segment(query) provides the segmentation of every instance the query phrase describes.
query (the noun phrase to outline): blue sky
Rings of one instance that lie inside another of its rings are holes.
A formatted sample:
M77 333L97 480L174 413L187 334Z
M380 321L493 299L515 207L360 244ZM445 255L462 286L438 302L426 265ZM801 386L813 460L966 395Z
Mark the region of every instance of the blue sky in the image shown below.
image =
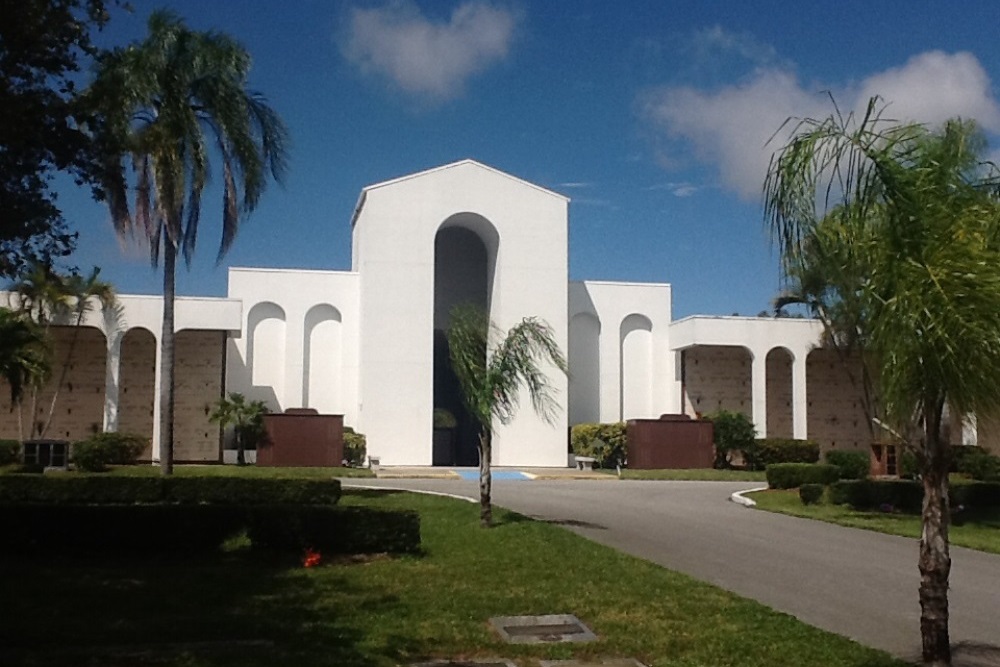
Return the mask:
M205 197L198 251L191 269L178 271L179 294L225 295L227 266L349 269L350 217L362 186L470 157L570 197L570 278L672 283L675 315L756 313L766 308L779 287L778 263L763 225L760 192L770 151L765 143L788 116L826 116L831 109L824 91L831 91L843 108L857 107L875 92L887 98L893 117L933 123L958 115L979 120L994 146L1000 146L1000 104L993 83L1000 80L1000 2L709 2L543 0L504 2L417 0L364 2L313 0L150 3L134 0L135 13L116 12L99 41L106 46L142 39L149 11L165 5L180 14L193 29L225 31L240 40L254 56L251 85L265 94L289 127L293 142L287 183L269 190L221 265L215 266L222 195L212 189ZM82 191L65 186L59 202L82 238L74 263L85 269L95 264L123 293L159 293L161 280L141 247L118 245L105 210Z

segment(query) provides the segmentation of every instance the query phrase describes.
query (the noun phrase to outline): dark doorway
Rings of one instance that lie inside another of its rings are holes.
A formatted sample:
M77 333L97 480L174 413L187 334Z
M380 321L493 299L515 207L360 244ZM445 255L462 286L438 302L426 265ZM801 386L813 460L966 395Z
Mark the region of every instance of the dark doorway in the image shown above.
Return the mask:
M477 232L460 225L450 226L446 223L438 232L435 241L434 336L433 408L448 410L456 418L457 426L452 432L450 445L444 446L441 433L435 433L436 444L432 458L433 465L474 466L478 464L478 441L479 425L465 409L458 380L452 369L446 333L450 323L450 314L455 305L470 304L489 310L490 261L487 246ZM463 214L475 219L476 223L488 225L482 217Z

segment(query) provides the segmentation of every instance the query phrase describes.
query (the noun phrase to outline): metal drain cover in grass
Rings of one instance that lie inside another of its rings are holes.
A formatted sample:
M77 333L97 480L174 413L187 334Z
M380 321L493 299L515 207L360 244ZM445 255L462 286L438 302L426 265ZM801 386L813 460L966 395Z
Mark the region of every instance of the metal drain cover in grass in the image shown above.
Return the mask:
M566 614L550 615L499 617L491 618L490 623L506 642L513 643L535 644L542 643L586 642L596 640L597 636L575 616Z

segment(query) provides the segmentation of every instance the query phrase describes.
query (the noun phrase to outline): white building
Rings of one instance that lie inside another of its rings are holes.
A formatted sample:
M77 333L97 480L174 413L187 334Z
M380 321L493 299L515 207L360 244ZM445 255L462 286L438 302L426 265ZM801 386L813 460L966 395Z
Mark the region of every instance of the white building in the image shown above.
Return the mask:
M266 401L274 411L303 406L344 416L345 423L368 435L368 453L379 456L383 465L431 465L433 411L438 406L459 415L461 440L449 464L475 464L474 428L466 418L448 362L444 335L452 306L466 302L479 304L503 330L531 315L551 324L571 366L569 378L552 368L551 378L563 410L552 424L542 420L525 404L512 424L497 429L494 445L495 465L566 466L567 426L582 422L654 418L664 413L708 413L722 408L746 412L761 435L818 439L825 447L864 448L871 438L846 366L820 345L821 325L811 320L697 316L671 321L671 285L599 282L568 282L568 198L468 159L364 188L352 217L353 255L351 271L231 268L227 299L179 299L178 306L177 460L220 461L220 429L207 421L209 406L226 390ZM157 458L159 367L160 302L156 297L125 296L120 318L90 315L69 383L75 387L61 398L50 436L76 439L102 427L149 434ZM16 435L16 421L1 404L0 438Z

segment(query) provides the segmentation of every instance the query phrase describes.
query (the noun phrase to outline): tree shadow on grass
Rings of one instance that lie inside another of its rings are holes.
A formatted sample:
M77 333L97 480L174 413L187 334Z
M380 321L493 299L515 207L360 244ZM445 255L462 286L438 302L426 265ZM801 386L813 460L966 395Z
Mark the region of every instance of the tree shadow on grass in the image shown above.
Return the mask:
M503 511L494 523L495 526L502 526L508 524L515 524L527 522L535 522L561 526L583 528L599 530L607 530L606 526L586 521L573 519L553 519L539 516L525 515L509 511Z
M195 558L71 558L63 556L32 558L0 558L4 574L4 623L0 625L0 664L12 667L78 665L148 667L172 665L190 667L266 667L295 664L328 667L344 665L387 665L430 650L405 635L370 626L366 618L407 615L405 601L371 584L364 576L364 565L342 563L305 570L296 560L243 553Z

